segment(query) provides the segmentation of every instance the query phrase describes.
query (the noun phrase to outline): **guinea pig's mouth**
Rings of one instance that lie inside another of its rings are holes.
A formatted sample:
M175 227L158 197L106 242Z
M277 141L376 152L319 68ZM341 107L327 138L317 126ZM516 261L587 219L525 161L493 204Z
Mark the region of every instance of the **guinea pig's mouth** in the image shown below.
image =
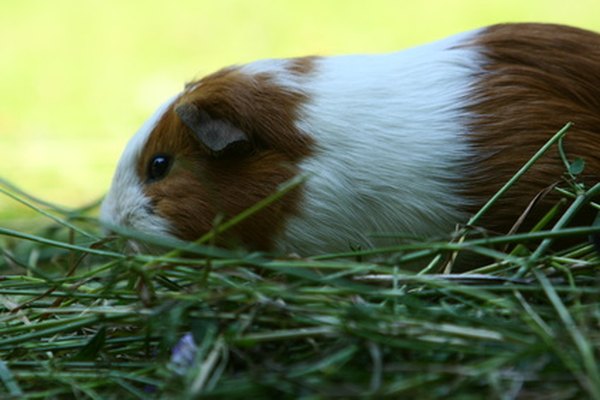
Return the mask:
M114 242L114 248L120 253L127 255L145 254L150 255L160 255L170 248L168 241L172 236L167 233L150 234L142 230L137 229L129 223L121 225L117 225L111 222L101 219L102 231L107 242Z

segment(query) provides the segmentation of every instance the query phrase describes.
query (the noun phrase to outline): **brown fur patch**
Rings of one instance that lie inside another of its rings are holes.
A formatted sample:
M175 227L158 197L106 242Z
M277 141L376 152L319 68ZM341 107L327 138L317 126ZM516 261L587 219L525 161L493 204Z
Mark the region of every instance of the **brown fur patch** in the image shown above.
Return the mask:
M196 84L194 90L185 94L177 103L192 102L199 108L207 112L212 118L226 120L245 132L257 147L276 149L296 160L309 154L312 144L312 138L299 132L294 123L297 117L298 108L306 99L305 94L285 89L275 83L273 76L265 73L249 76L236 69L226 69L201 80Z
M318 57L312 56L308 56L306 57L302 57L291 59L287 69L291 72L296 75L307 75L313 72L316 66L315 63Z
M493 26L484 30L472 44L479 48L486 61L482 73L475 77L477 81L473 94L471 111L477 116L471 125L470 141L481 157L470 162L477 174L471 178L473 185L467 194L481 204L491 197L550 137L569 121L575 122L564 141L565 152L571 161L577 157L584 157L586 164L584 180L589 186L600 179L600 34L564 26L540 24L508 24ZM565 168L560 160L558 150L554 147L509 191L483 220L482 224L490 228L506 232L537 193L562 178ZM557 195L550 195L535 210L529 221L533 222L557 200Z
M298 109L306 96L277 85L272 76L265 74L249 76L234 68L229 68L218 72L188 86L188 90L167 111L149 138L138 165L138 174L146 181L146 167L154 154L163 153L174 156L175 161L167 177L157 182L145 184L145 192L153 200L155 212L170 221L176 228L175 234L182 239L194 240L210 230L217 215L222 213L225 218L231 218L274 192L280 184L292 178L297 172L297 162L312 153L313 140L299 131L295 126ZM175 107L185 102L191 102L214 118L228 121L246 133L252 143L254 151L250 154L227 157L212 157L196 140L193 133L183 124L174 111ZM283 229L286 218L296 211L302 196L299 188L232 230L235 238L252 247L266 250L272 247L272 238Z

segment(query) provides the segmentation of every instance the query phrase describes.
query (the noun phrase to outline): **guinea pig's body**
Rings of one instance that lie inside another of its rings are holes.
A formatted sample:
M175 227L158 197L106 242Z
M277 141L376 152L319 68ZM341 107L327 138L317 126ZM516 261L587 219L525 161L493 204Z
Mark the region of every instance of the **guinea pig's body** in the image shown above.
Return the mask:
M250 248L310 254L348 250L351 246L371 247L382 243L372 234L392 232L409 236L437 236L450 233L457 223L463 223L557 131L569 121L575 122L564 143L568 158L582 157L587 162L583 180L594 184L600 177L600 36L591 32L556 25L508 24L481 29L394 54L266 60L224 70L188 85L184 91L164 104L130 141L121 159L110 190L102 207L102 218L108 225L124 225L150 233L171 235L190 241L209 231L217 215L234 216L276 191L279 186L298 174L306 174L307 181L280 200L233 229L231 235ZM481 222L487 229L507 231L539 191L560 180L565 170L555 149L542 158Z

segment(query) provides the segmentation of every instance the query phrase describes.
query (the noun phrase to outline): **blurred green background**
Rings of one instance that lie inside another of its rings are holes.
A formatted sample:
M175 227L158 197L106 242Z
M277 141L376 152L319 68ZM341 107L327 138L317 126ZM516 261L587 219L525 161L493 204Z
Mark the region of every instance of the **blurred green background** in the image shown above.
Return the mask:
M82 205L100 197L108 187L114 166L127 140L157 105L182 88L185 82L226 65L262 58L306 55L393 51L492 23L511 21L541 21L565 23L600 31L600 2L596 0L410 1L391 0L299 1L188 0L184 1L99 0L3 0L0 4L0 176L44 199L70 206ZM15 225L31 215L10 199L0 194L0 224Z

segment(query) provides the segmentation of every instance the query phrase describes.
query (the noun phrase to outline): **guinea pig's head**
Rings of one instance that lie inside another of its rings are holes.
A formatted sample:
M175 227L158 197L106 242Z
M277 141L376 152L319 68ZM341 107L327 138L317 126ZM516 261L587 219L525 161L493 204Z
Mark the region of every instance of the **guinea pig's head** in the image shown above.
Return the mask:
M276 191L278 187L296 174L298 161L310 153L311 139L296 128L297 111L304 99L304 95L278 85L274 77L264 73L256 75L245 74L236 69L228 69L188 85L185 91L161 106L128 143L119 162L109 191L101 207L101 219L107 227L120 226L154 235L164 235L186 240L195 240L210 230L218 216L225 219L233 217ZM225 237L258 249L269 249L273 244L273 240L283 228L286 218L297 211L301 195L300 188L237 226Z

